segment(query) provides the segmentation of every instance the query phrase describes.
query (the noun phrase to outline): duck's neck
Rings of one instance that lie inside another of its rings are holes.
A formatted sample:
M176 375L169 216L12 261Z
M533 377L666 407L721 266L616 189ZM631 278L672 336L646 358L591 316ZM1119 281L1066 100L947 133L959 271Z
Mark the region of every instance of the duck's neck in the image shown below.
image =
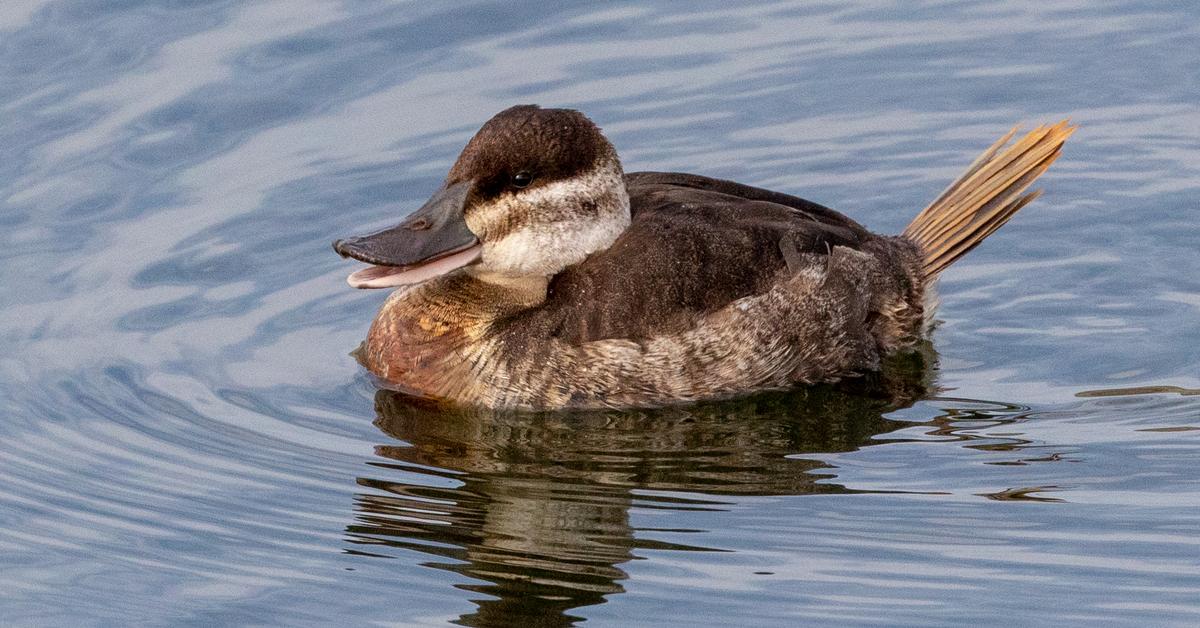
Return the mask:
M372 325L358 358L363 365L380 377L409 389L436 394L462 364L460 353L466 348L487 341L493 323L500 318L537 306L546 299L547 278L515 278L491 275L479 276L470 272L460 271L405 289L397 290L385 302Z
M551 277L539 274L527 275L512 275L475 269L469 266L464 272L479 282L487 285L487 288L476 286L464 286L473 294L477 293L481 294L485 293L489 297L496 297L498 291L503 297L505 303L527 307L539 304L545 300L547 288Z

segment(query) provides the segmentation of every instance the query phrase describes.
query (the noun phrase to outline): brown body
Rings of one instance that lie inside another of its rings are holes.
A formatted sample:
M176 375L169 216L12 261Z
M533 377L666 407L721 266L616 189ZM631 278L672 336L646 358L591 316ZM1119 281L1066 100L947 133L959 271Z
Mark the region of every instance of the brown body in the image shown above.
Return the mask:
M401 287L384 303L358 356L369 370L402 391L466 405L502 408L537 409L655 406L726 397L805 383L829 382L875 370L886 355L914 347L926 332L937 275L994 231L1038 194L1025 191L1053 162L1073 129L1064 123L1036 129L1009 146L1012 132L991 147L899 236L877 236L840 213L793 196L695 175L651 172L624 174L614 148L591 121L576 111L519 105L497 114L469 142L441 188L423 207L392 229L335 242L337 252L375 265L347 279L359 288Z
M658 405L731 396L742 392L824 381L875 369L884 353L910 347L921 338L923 289L921 260L916 245L902 238L876 236L838 213L795 197L695 175L636 173L626 177L633 217L629 229L609 248L556 275L547 284L497 285L460 271L393 294L380 311L360 356L373 373L409 392L489 407L547 408Z

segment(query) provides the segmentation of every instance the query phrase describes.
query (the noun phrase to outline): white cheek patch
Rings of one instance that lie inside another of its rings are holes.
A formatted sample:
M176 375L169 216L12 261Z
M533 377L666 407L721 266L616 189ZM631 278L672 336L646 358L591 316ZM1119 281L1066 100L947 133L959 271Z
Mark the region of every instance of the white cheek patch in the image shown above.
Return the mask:
M585 175L544 185L510 197L486 207L478 207L468 215L468 226L476 233L484 234L480 270L509 275L551 275L611 245L630 224L629 202L622 174L618 168L604 168ZM497 239L488 238L489 227L510 222L514 215L519 226Z
M489 269L506 274L529 274L548 275L556 273L567 266L578 263L592 253L609 247L628 225L628 218L622 221L614 217L608 220L560 222L525 227L511 233L498 241L485 243L483 247L482 264Z

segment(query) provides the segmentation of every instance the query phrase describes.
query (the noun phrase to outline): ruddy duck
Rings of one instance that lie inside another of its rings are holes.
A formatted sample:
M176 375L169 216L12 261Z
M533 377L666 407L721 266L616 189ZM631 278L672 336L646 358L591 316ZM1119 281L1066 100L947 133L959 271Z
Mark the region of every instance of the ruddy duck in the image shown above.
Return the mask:
M1010 146L1015 129L995 143L898 236L876 235L839 212L793 196L699 175L653 172L624 173L615 149L588 118L576 111L525 105L509 108L487 121L465 147L441 187L428 202L393 228L333 243L338 254L372 264L347 278L355 288L397 288L381 308L358 355L365 368L400 390L464 405L527 409L651 406L729 397L760 390L836 380L873 371L888 354L913 348L926 335L938 275L1040 194L1026 191L1057 157L1073 128L1065 122L1037 128Z

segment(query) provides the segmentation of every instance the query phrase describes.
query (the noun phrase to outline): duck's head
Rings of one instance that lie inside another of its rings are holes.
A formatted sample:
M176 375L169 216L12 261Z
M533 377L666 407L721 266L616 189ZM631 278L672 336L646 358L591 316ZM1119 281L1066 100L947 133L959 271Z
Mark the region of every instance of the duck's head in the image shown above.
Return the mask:
M467 144L439 190L422 207L395 226L376 233L334 241L334 248L338 253L373 265L348 276L349 285L358 288L385 288L414 284L465 266L482 279L500 280L550 276L610 245L630 223L629 203L622 171L615 149L589 119L577 111L524 105L510 108L489 119Z

